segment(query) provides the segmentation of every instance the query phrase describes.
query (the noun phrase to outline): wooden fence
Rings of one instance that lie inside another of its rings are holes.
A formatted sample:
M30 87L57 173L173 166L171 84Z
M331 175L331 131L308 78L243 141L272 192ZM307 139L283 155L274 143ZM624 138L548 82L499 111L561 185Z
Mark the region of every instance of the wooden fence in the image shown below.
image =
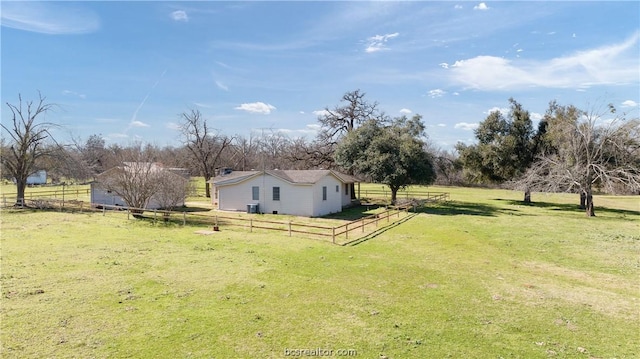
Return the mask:
M311 238L330 240L332 244L345 245L371 234L409 216L409 210L416 211L416 206L423 204L426 200L413 201L397 206L386 207L384 211L336 226L304 223L298 223L291 221L276 221L263 219L261 214L227 213L214 212L205 214L182 211L155 210L96 204L80 200L71 199L41 198L26 198L24 202L25 206L31 208L77 212L97 212L103 215L117 211L126 211L128 219L132 217L141 218L158 223L170 223L204 225L211 227L213 231L217 231L224 227L244 228L250 232L257 230L276 231L284 232L291 236L298 234Z

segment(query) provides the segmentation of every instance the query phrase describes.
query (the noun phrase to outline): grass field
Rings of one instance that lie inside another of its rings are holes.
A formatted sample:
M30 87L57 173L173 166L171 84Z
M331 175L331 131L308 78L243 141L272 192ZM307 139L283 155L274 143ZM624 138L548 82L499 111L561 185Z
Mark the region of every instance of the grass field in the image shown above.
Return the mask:
M305 356L376 358L640 358L640 197L596 197L596 218L587 218L576 208L577 196L534 194L532 206L521 205L521 193L502 190L455 188L429 188L451 192L452 202L424 207L420 214L358 245L344 247L277 233L224 230L209 236L195 234L199 226L157 225L147 221L127 220L126 214L81 214L4 209L1 214L1 357L6 358L279 358Z

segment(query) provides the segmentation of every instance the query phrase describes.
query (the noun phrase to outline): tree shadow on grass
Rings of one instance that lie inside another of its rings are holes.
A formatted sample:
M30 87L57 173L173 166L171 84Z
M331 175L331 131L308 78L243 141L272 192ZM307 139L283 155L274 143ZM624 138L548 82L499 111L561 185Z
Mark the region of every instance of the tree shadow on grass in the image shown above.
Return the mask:
M585 209L580 209L578 204L545 202L535 201L530 203L526 203L522 201L502 199L495 199L495 200L504 202L511 205L526 206L548 209L552 211L559 211L585 214ZM618 209L600 206L599 207L596 202L595 207L595 213L597 218L599 212L615 216L623 217L630 216L636 216L640 215L640 211L627 210L623 209Z
M212 211L212 208L203 207L191 206L186 206L184 207L180 207L173 210L173 211L178 212L184 212L188 213L195 212L208 212Z
M379 208L384 207L384 205L378 204L369 204L365 205L359 205L345 208L340 212L327 215L322 217L328 219L334 219L350 221L355 221L374 214L373 212Z
M451 201L446 202L441 202L433 204L429 204L417 209L417 212L436 215L461 215L484 216L495 216L501 213L511 213L513 214L519 211L500 208L492 205L475 203Z

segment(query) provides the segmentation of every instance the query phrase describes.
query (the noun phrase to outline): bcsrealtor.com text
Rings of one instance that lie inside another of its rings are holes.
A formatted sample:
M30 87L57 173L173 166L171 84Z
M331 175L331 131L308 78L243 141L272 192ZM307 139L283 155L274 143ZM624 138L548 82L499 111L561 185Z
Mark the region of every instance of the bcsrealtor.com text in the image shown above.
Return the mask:
M354 357L358 355L357 350L353 349L335 349L319 348L284 348L284 356L291 357Z

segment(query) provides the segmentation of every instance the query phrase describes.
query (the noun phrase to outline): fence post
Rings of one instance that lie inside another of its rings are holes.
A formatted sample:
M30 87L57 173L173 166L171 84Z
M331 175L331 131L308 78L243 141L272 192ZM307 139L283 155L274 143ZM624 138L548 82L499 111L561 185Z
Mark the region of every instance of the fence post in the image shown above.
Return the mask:
M334 245L335 243L335 227L332 227L332 241Z
M250 232L252 232L252 217L250 220Z
M154 209L154 224L158 223L157 222L157 211L158 210Z
M186 224L186 212L183 212L183 226L187 225Z
M361 232L364 233L365 229L365 221L366 221L364 217L362 220L362 228Z
M103 211L102 212L103 216L105 216L106 208L103 204L102 209Z
M288 230L289 236L290 238L292 234L291 229L292 231L291 225L292 227L291 222L290 220L288 223Z

